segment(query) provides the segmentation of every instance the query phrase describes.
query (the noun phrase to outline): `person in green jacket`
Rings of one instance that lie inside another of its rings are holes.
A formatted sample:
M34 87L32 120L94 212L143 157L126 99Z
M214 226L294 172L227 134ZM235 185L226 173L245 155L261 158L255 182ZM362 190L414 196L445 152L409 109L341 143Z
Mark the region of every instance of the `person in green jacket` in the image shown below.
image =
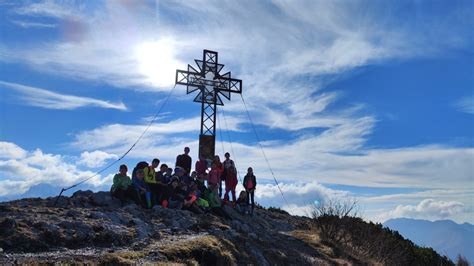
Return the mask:
M203 194L204 194L204 199L208 201L209 207L212 214L231 220L232 219L222 207L222 201L218 195L218 192L215 190L207 188Z
M130 178L127 174L128 169L126 165L124 164L119 167L119 173L115 175L113 179L113 183L110 191L113 197L114 197L118 198L121 202L123 204L129 199L135 201L136 201L136 192L132 186L132 182Z
M144 173L144 180L148 187L149 187L151 194L151 201L152 207L159 204L158 199L159 201L160 195L160 187L156 179L156 173L155 169L159 166L160 162L160 160L156 158L154 160L153 158L151 165L148 166L143 169Z

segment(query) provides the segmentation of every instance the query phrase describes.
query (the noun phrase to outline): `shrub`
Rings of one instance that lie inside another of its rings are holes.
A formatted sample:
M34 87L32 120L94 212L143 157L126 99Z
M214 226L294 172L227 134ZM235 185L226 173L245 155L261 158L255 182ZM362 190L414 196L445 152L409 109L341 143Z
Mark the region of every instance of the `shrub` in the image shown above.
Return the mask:
M447 257L441 256L432 249L419 247L403 237L397 232L384 227L379 223L366 222L357 216L357 205L355 200L334 200L314 207L312 211L312 217L316 226L319 230L321 239L340 247L357 257L375 260L385 265L455 265Z

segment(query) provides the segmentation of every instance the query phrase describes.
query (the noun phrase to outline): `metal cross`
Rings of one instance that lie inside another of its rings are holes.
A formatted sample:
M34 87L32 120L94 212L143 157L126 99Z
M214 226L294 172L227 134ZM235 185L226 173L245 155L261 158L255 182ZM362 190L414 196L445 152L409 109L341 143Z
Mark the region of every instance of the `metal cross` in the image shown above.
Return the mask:
M203 60L195 60L198 70L188 64L188 70L177 70L175 83L181 85L187 85L187 94L199 90L198 95L194 98L194 102L201 103L201 127L199 143L199 156L203 155L205 159L212 159L215 154L215 147L216 119L217 105L224 105L220 95L229 100L231 99L231 93L242 93L242 80L231 78L231 71L221 75L220 72L225 65L218 63L218 52L207 50L203 50Z

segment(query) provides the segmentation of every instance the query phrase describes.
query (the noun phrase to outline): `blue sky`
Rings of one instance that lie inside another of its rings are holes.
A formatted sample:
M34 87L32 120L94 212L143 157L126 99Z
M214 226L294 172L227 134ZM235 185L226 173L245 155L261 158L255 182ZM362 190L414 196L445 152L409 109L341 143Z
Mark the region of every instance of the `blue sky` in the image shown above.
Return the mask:
M452 219L458 222L474 222L474 137L473 8L472 1L350 1L124 1L0 1L0 199L4 200L27 196L50 196L67 186L85 178L120 156L136 140L173 87L175 69L184 69L206 49L218 51L220 61L233 76L243 80L243 93L272 168L289 203L283 201L257 143L240 97L236 96L219 111L217 152L230 151L241 172L252 165L260 182L256 200L267 206L278 206L297 214L306 214L315 200L322 202L334 198L357 199L366 219L381 221L394 217L407 217L429 219ZM159 158L170 165L185 146L191 147L191 155L196 159L201 107L191 101L195 95L186 95L186 88L177 85L159 117L138 145L123 161L131 167L138 161ZM77 189L107 190L117 169L112 168Z

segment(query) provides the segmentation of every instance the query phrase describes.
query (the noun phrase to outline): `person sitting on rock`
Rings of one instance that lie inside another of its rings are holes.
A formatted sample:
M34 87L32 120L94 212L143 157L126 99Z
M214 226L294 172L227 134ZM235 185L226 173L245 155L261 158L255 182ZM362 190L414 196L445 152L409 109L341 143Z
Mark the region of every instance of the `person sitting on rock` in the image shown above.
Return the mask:
M232 219L226 212L222 207L222 201L220 197L218 196L217 191L216 189L211 189L209 188L205 190L204 195L204 199L208 202L210 210L213 214L230 220Z
M235 208L240 214L244 215L251 212L249 210L249 205L247 202L247 195L246 191L242 190L239 195L239 197L236 203Z
M197 201L198 197L194 194L190 193L184 200L182 209L190 211L196 214L200 214L205 213L197 203Z
M158 193L158 199L157 204L161 205L163 200L164 200L164 196L163 196L167 188L167 186L170 180L166 178L166 173L168 169L168 168L167 164L161 164L160 169L155 175L156 184L155 186Z
M198 180L197 177L197 173L196 171L192 171L190 178L190 181L195 182Z
M168 208L177 209L182 209L183 204L184 200L187 196L187 194L185 190L183 190L182 185L184 184L182 184L177 176L173 176L170 184L170 188L169 193L170 191L168 202Z
M132 179L132 183L138 193L140 202L143 207L151 208L151 195L149 191L148 187L145 181L144 180L144 173L143 169L138 169L136 172L136 177Z
M128 200L126 199L134 200L135 202L137 194L132 185L132 182L130 178L127 174L128 169L126 165L124 164L119 166L119 173L114 176L113 180L113 184L110 191L112 196L117 198L121 201L122 205Z
M167 164L162 164L160 165L160 169L159 171L155 173L155 179L157 183L166 184L171 180L167 180L167 176L166 176L168 168Z
M190 151L189 147L185 147L184 150L184 154L178 155L176 159L175 168L180 167L184 169L185 173L185 175L189 176L190 174L192 163L192 158L188 155Z
M226 189L225 190L224 198L224 202L228 202L229 198L229 193L230 191L232 195L233 205L235 205L236 199L236 194L235 189L238 183L237 174L237 172L234 161L230 159L230 155L227 151L225 154L225 158L226 158L223 163L224 171L223 175L225 182Z
M171 180L171 178L173 175L172 176L173 172L173 169L170 167L168 167L165 174L165 178L167 181L168 184Z
M174 175L178 177L181 183L186 184L186 185L189 184L190 178L190 177L186 175L186 173L184 169L180 167L176 167L174 171Z
M247 193L247 204L249 204L249 200L251 199L251 215L253 215L254 207L255 206L254 199L254 194L256 187L257 184L255 174L254 176L252 167L249 167L246 175L244 178L243 184L245 189Z
M160 192L160 188L157 184L157 182L155 178L155 174L156 174L155 170L158 166L160 162L160 160L156 158L152 160L152 164L147 167L143 169L144 173L144 179L148 186L151 193L151 197L152 201L151 202L152 206L157 205L158 203L159 196Z

